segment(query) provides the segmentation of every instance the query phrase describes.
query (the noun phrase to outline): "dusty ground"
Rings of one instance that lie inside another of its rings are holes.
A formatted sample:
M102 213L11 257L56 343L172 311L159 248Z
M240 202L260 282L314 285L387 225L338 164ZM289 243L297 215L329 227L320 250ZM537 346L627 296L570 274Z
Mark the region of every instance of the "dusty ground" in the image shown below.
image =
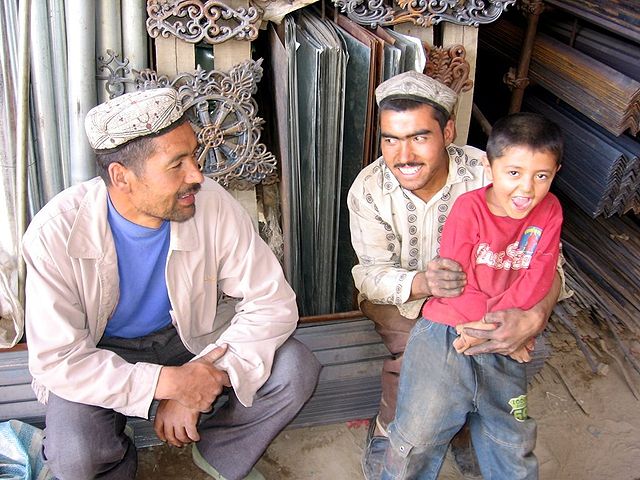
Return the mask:
M540 464L540 479L545 480L640 480L640 402L635 398L625 380L617 363L609 358L609 370L606 376L593 375L584 358L570 339L557 332L553 338L554 354L534 380L530 392L530 413L538 422L538 440L536 451ZM275 441L257 466L268 480L342 480L361 479L360 460L366 429L364 422L354 422L343 424L284 431ZM156 479L197 480L209 478L190 463L190 452L164 447L154 447L141 451L138 480ZM462 478L451 464L447 461L439 480L458 480ZM636 389L640 388L640 377L628 367L627 372Z

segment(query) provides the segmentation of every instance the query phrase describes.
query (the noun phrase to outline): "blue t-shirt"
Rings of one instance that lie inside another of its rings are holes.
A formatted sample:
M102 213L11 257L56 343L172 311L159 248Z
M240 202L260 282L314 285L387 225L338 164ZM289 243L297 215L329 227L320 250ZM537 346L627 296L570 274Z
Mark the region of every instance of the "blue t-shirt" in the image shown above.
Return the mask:
M106 327L105 335L111 337L136 338L155 332L171 323L170 305L165 278L165 267L170 241L170 222L166 221L157 229L141 226L127 220L119 214L109 198L108 203L108 219L114 239L117 254L120 289L120 295L118 304Z

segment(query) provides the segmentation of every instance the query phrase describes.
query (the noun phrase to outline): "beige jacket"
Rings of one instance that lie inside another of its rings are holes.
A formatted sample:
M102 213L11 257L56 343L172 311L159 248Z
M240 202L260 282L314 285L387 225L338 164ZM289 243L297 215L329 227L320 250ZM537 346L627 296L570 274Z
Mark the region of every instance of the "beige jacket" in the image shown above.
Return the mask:
M23 238L23 255L27 266L26 299L26 331L29 350L29 363L34 389L40 401L46 402L48 391L71 401L111 408L126 415L147 418L156 387L161 366L147 363L130 364L112 352L96 347L119 298L119 281L115 246L107 218L107 190L103 180L96 178L68 189L57 196L35 216ZM172 310L172 321L186 347L195 354L222 344L229 344L228 352L215 365L227 371L236 394L244 405L250 406L255 393L269 377L275 351L294 331L298 317L294 293L284 278L281 267L267 245L258 236L247 213L225 190L212 180L206 179L197 195L195 216L184 223L171 222L170 244L165 273ZM216 314L220 292L239 300L225 323Z

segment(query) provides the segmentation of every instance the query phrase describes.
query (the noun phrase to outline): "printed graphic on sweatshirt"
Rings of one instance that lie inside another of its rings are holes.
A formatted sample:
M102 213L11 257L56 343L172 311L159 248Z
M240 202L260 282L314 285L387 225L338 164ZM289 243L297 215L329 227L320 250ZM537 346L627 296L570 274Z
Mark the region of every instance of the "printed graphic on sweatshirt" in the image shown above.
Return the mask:
M493 252L488 243L480 243L477 248L476 253L476 265L486 265L494 269L509 270L514 270L525 269L529 267L533 255L537 247L540 238L542 234L542 229L535 226L529 226L525 230L519 241L513 243L508 246L505 251L497 252Z

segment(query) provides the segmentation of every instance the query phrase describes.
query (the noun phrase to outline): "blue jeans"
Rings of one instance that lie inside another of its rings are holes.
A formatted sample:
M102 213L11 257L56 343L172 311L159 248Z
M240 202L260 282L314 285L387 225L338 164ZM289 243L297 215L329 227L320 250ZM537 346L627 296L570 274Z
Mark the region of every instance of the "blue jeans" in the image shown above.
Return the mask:
M423 480L436 479L443 463L450 440L468 420L472 441L477 454L482 474L485 480L502 479L538 479L538 463L533 453L536 437L536 422L527 416L526 403L527 384L524 364L520 364L506 356L495 354L468 356L456 352L452 344L457 335L454 328L421 318L412 331L406 347L400 379L396 417L389 427L390 447L386 454L382 480L417 478Z

